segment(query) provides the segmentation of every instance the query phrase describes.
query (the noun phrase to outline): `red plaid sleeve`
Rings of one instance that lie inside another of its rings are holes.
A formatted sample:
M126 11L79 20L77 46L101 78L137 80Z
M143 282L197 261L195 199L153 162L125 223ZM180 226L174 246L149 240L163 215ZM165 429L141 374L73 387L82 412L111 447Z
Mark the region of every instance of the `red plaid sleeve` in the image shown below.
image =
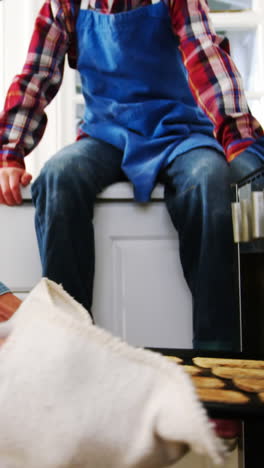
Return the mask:
M180 41L180 49L188 74L190 87L197 102L214 124L215 136L222 145L225 151L227 160L231 160L255 141L258 137L263 135L263 130L257 120L251 115L243 89L243 84L239 73L229 54L229 49L227 41L220 37L215 32L208 14L209 10L206 0L169 0L169 4L173 29Z
M40 141L46 126L47 119L44 109L56 94L61 84L65 56L69 43L69 36L66 29L64 13L59 0L46 0L37 17L25 64L21 73L14 78L8 91L3 111L0 115L0 167L7 166L24 167L23 159Z

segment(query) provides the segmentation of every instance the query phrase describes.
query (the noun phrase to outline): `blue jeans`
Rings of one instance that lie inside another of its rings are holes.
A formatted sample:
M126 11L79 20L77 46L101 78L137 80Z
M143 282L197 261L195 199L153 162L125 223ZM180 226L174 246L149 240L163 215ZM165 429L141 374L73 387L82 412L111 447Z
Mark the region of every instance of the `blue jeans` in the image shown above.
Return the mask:
M261 166L260 160L252 153L244 152L229 166L221 153L209 148L203 148L190 151L176 158L169 166L162 169L158 179L165 185L165 202L173 223L179 235L180 243L180 253L183 271L193 297L193 311L194 347L204 349L237 350L239 343L238 311L236 301L236 280L234 272L234 248L232 231L230 183L239 179ZM122 152L109 144L87 137L61 150L47 162L32 187L32 195L36 210L36 229L44 275L63 285L66 290L89 310L91 310L94 272L94 249L93 208L97 194L110 184L127 179L121 169Z

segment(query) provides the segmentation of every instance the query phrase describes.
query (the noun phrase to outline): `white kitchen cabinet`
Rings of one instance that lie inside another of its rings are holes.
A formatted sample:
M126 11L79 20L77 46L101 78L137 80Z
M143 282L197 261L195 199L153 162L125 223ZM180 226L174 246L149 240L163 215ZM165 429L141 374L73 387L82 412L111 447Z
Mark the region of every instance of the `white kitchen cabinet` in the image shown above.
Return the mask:
M141 206L133 201L132 190L129 183L119 183L110 187L102 193L97 202L95 212L96 267L93 311L96 323L122 337L132 344L146 346L192 348L192 306L191 295L184 279L180 262L178 236L171 223L163 201L162 187L158 186L154 192L151 203ZM34 209L29 199L22 206L16 207L0 206L1 229L0 234L0 279L8 285L15 292L24 293L30 291L42 275L34 228ZM30 198L29 191L25 190L24 197Z
M96 263L94 298L94 312L97 322L134 345L188 348L192 348L192 304L190 292L183 277L182 269L179 258L179 245L178 236L172 225L163 201L163 188L159 185L154 192L150 204L142 205L134 203L131 186L126 183L120 183L111 187L103 193L103 198L98 200L95 213Z

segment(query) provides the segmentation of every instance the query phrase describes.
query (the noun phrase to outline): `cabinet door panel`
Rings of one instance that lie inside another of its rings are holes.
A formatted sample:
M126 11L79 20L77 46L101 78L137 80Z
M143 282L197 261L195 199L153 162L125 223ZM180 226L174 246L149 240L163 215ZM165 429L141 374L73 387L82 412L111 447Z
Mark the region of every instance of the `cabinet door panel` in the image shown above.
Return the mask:
M152 203L144 208L134 203L114 203L110 208L110 204L97 204L95 222L96 236L96 268L93 310L96 322L135 345L148 346L181 347L192 348L192 317L191 296L183 276L179 255L178 236L170 221L163 203Z

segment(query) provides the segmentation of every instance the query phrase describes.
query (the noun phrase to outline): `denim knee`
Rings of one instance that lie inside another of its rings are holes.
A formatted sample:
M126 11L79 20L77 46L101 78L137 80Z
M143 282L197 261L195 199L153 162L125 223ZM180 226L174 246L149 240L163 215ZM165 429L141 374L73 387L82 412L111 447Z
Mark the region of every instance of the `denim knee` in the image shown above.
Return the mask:
M123 175L121 169L121 165L123 154L121 151L106 143L92 138L84 138L62 149L45 164L38 178L33 185L32 192L33 197L42 195L46 193L46 196L54 196L55 192L58 198L64 196L68 199L81 197L83 201L87 200L88 203L95 200L96 196L100 192L107 186L122 179Z
M169 178L168 183L168 187L173 189L177 195L183 194L192 189L196 189L201 188L203 193L215 195L218 190L222 191L224 187L229 187L230 183L230 169L223 155L212 149L208 148L199 148L182 155L174 160L171 166L166 170Z
M52 158L52 159L45 164L41 171L39 175L32 185L32 196L34 204L40 207L49 204L49 208L53 207L55 210L55 206L61 206L65 203L65 199L67 195L67 186L68 188L68 195L70 191L71 183L69 176L70 172L66 169L61 167L59 163Z
M75 204L76 198L88 202L94 202L96 195L96 188L92 178L89 174L86 166L84 169L78 160L78 156L73 153L67 153L64 148L46 162L39 175L32 185L32 194L33 202L40 205L49 203L49 207L62 207L66 205L69 211L70 207L76 208Z
M33 186L38 186L42 188L46 187L47 188L63 187L67 186L69 189L73 178L73 165L71 159L65 158L63 152L59 152L48 160L44 165L40 172L39 176L33 184Z

